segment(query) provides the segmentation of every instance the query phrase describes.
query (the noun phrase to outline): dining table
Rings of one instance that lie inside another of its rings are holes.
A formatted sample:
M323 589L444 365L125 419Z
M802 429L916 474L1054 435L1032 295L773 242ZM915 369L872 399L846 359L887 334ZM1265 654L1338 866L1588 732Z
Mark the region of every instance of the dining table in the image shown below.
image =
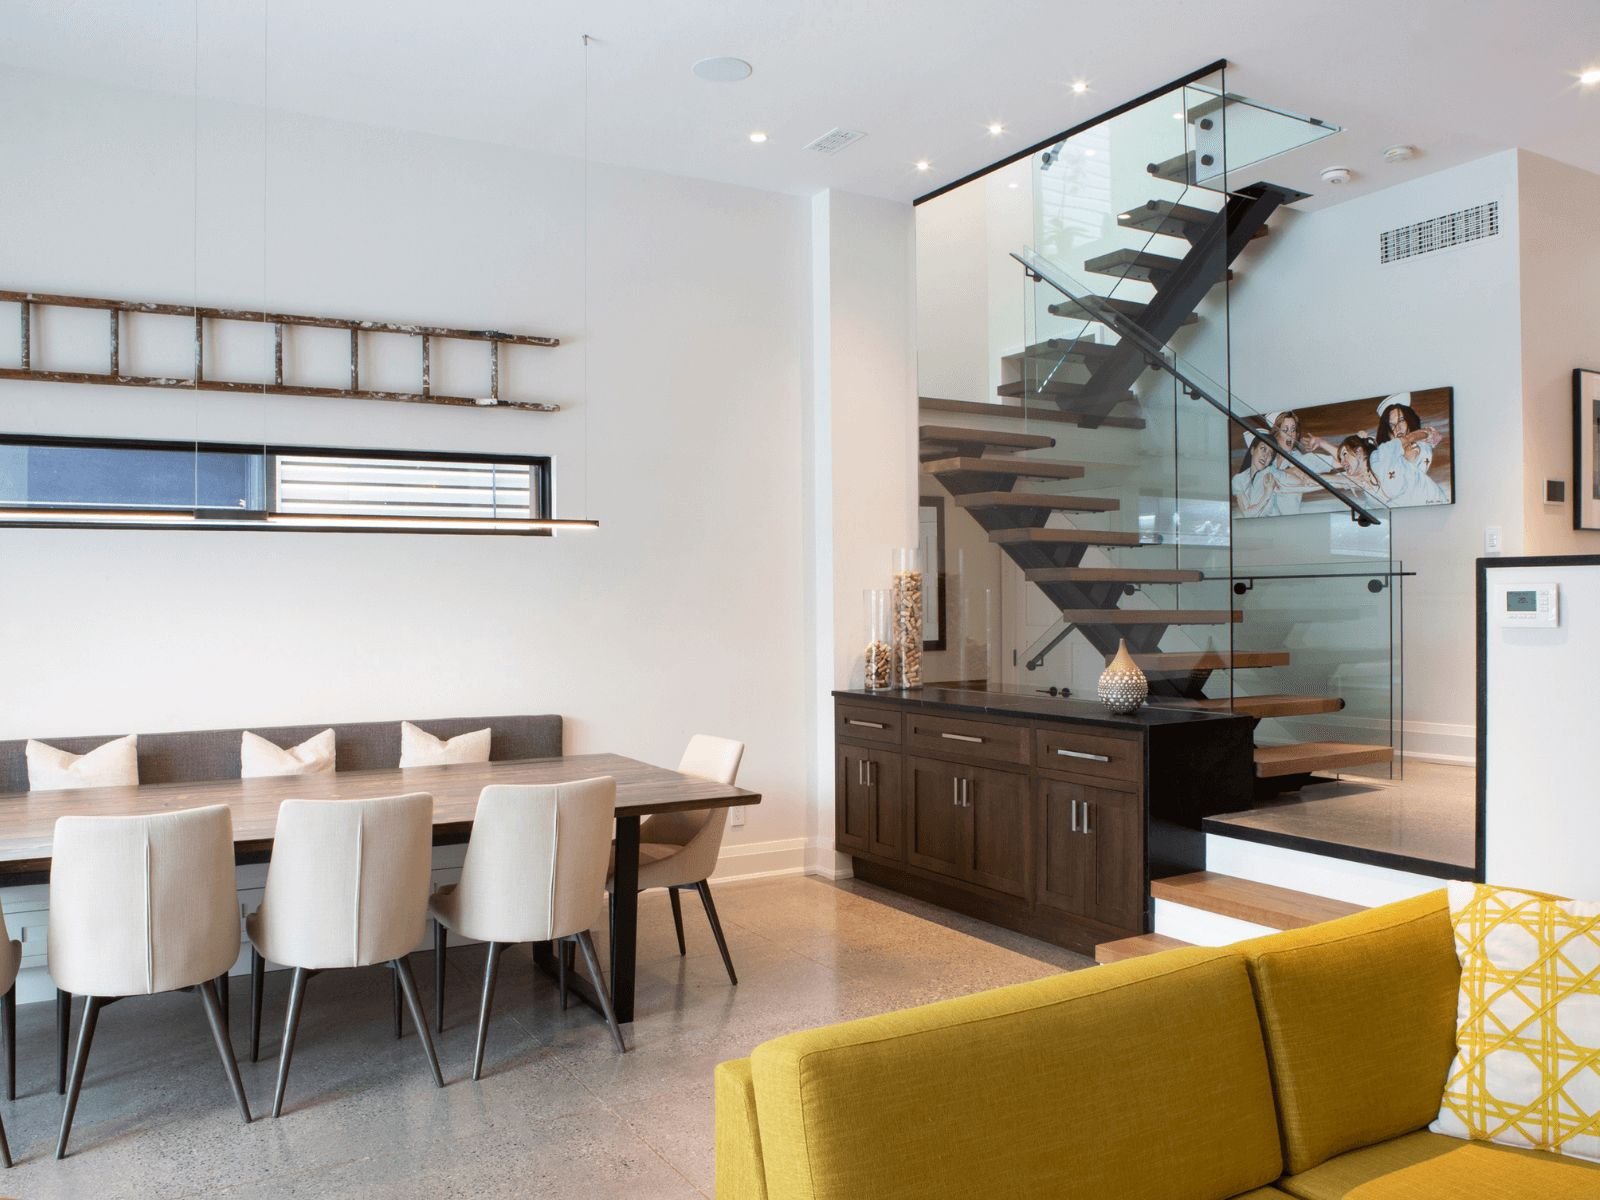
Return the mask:
M606 775L616 780L615 853L610 971L614 1010L619 1023L634 1020L638 879L641 818L653 814L758 804L761 795L608 752L437 766L384 769L182 783L0 793L0 887L48 881L55 823L62 816L136 816L223 804L231 810L236 862L243 864L269 861L279 806L285 799L344 800L427 792L433 797L433 844L462 844L469 838L480 792L489 785L549 785ZM550 974L560 970L554 951L545 945L535 947L535 961ZM576 994L598 1009L598 999L581 978L571 981Z

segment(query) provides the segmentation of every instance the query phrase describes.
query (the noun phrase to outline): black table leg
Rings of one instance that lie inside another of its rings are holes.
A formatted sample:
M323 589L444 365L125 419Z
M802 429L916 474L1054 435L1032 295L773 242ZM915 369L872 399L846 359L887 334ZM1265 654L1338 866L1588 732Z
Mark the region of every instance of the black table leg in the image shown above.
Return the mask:
M614 1015L617 1022L626 1023L634 1021L635 962L637 935L638 874L640 846L640 816L619 814L616 819L615 858L613 884L614 913L611 952L611 984Z

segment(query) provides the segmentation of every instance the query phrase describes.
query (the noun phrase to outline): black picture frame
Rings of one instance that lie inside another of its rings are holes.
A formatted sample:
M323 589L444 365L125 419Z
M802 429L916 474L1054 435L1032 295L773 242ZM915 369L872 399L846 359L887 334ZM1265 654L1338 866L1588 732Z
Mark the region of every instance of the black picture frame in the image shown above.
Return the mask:
M1572 482L1573 528L1578 531L1600 531L1600 370L1575 368L1573 374L1573 478Z
M927 612L925 600L923 650L928 651L944 651L947 645L946 577L945 564L945 502L943 497L920 497L919 511L932 508L934 515L932 545L923 544L923 568L928 581L932 583L933 611ZM919 532L923 525L919 519ZM936 636L926 636L930 631Z

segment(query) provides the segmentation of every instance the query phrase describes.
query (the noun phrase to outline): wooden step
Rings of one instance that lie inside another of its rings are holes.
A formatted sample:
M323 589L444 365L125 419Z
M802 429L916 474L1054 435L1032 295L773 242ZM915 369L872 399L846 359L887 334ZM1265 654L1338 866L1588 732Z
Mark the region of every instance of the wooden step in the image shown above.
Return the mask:
M974 456L953 456L924 462L922 470L938 477L949 475L976 475L1017 479L1037 479L1064 480L1081 478L1086 472L1082 465L1046 460L1032 460L1020 458L994 458Z
M1170 278L1182 266L1182 260L1144 250L1125 248L1100 255L1084 262L1084 271L1159 284Z
M1019 369L1027 362L1052 367L1064 360L1073 360L1092 365L1115 353L1117 345L1096 342L1084 337L1072 338L1052 338L1027 346L1024 350L1003 356L1001 364Z
M1007 418L1031 422L1036 421L1078 424L1083 420L1083 414L1070 408L1062 408L1049 397L1034 396L1027 405L998 402L964 401L924 397L920 399L920 409L924 412L950 412L998 418ZM1142 418L1124 416L1101 422L1129 428L1144 428L1146 423ZM1013 395L1022 395L1022 387L1019 382ZM1130 392L1127 400L1135 399Z
M1307 696L1288 694L1267 694L1262 695L1209 698L1192 702L1192 706L1203 710L1241 713L1263 719L1270 718L1321 714L1340 711L1346 706L1342 697Z
M1055 439L1045 435L1011 431L983 430L941 425L923 425L918 432L925 457L932 451L940 454L949 449L986 451L992 448L1007 451L1046 449L1056 445Z
M1151 880L1151 894L1153 898L1279 930L1297 929L1365 911L1363 906L1207 871Z
M1095 961L1102 965L1170 950L1188 947L1192 944L1162 934L1150 933L1097 944L1095 948Z
M1052 567L1025 570L1024 576L1027 581L1037 583L1116 583L1139 584L1175 584L1197 582L1204 578L1200 571L1173 569L1150 569L1115 567Z
M1146 168L1148 173L1157 178L1182 184L1191 184L1194 171L1196 152L1189 150L1164 160L1149 163ZM1199 170L1206 177L1219 173L1219 165L1215 160L1215 156L1209 154L1204 157L1212 158L1210 162L1201 162Z
M1148 308L1148 304L1122 298L1103 296L1091 296L1089 300L1137 322ZM1102 316L1074 299L1068 299L1047 306L1051 314L1062 318L1100 321ZM1190 313L1182 321L1185 326L1195 324L1199 319L1196 313Z
M1022 493L1006 491L968 493L957 496L955 502L957 507L966 509L981 508L1033 508L1057 511L1097 512L1114 511L1120 509L1120 501L1108 498L1040 493Z
M1387 763L1393 760L1393 750L1391 746L1356 743L1324 742L1310 742L1255 747L1255 774L1259 778L1271 778L1317 771L1336 770L1354 766Z
M1218 221L1224 219L1224 210L1209 210L1165 200L1151 200L1118 216L1119 226L1144 232L1193 240ZM1268 230L1264 224L1252 235L1253 239L1267 236Z
M1285 666L1290 663L1291 655L1284 651L1235 651L1207 650L1191 652L1160 652L1134 655L1135 662L1144 672L1162 674Z
M1170 610L1105 608L1107 609L1061 609L1060 614L1062 620L1075 625L1141 626L1146 625L1163 625L1168 626L1229 624L1242 620L1244 614L1237 610L1174 609Z
M1047 396L1054 400L1068 402L1100 403L1105 394L1105 389L1094 385L1052 378L1041 383L1035 380L1031 385L1021 379L1000 384L995 391L998 396L1011 399L1033 396ZM1137 396L1128 390L1118 398L1117 403L1137 403Z
M1099 531L1070 528L1035 528L993 530L988 535L991 541L1001 545L1016 544L1114 546L1132 546L1146 544L1137 532Z

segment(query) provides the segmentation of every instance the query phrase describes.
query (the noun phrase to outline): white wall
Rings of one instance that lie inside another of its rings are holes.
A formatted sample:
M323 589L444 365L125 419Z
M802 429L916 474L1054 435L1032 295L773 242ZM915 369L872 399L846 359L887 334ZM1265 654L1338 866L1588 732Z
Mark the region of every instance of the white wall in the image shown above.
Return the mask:
M197 174L194 111L183 101L9 73L0 76L0 161L28 186L0 188L0 255L9 287L207 303L265 304L297 311L559 334L565 347L510 356L503 390L561 401L560 416L438 409L394 404L0 383L0 430L240 439L358 446L554 454L560 515L599 517L601 530L549 539L254 533L0 530L0 737L513 712L564 713L569 751L612 750L670 765L693 731L728 733L749 743L741 780L765 797L728 841L748 869L800 868L808 820L812 749L797 733L809 721L803 420L810 345L807 200L614 167L592 169L586 340L580 164L481 144L239 109L202 110ZM102 363L103 320L42 324L39 343L48 361ZM363 350L370 370L405 376L416 350L371 338ZM462 356L439 364L464 387L482 389L481 363ZM309 352L304 365L327 371L343 352L337 344Z
M1508 151L1311 213L1282 213L1252 270L1240 272L1231 293L1232 388L1242 401L1261 411L1314 405L1426 387L1453 386L1456 503L1448 508L1400 510L1393 518L1393 553L1417 577L1405 580L1405 710L1408 750L1461 758L1472 756L1474 567L1488 524L1501 526L1505 554L1521 552L1523 502L1517 152ZM1491 200L1500 200L1503 231L1498 237L1389 266L1378 265L1380 231ZM1347 520L1322 516L1249 523L1251 535L1293 542L1298 561L1320 561Z
M1524 422L1524 548L1528 554L1600 553L1600 533L1574 530L1572 521L1574 488L1572 449L1572 369L1600 369L1600 180L1600 176L1528 151L1518 151L1522 317L1521 324ZM1551 505L1544 502L1545 480L1567 480L1567 502Z

